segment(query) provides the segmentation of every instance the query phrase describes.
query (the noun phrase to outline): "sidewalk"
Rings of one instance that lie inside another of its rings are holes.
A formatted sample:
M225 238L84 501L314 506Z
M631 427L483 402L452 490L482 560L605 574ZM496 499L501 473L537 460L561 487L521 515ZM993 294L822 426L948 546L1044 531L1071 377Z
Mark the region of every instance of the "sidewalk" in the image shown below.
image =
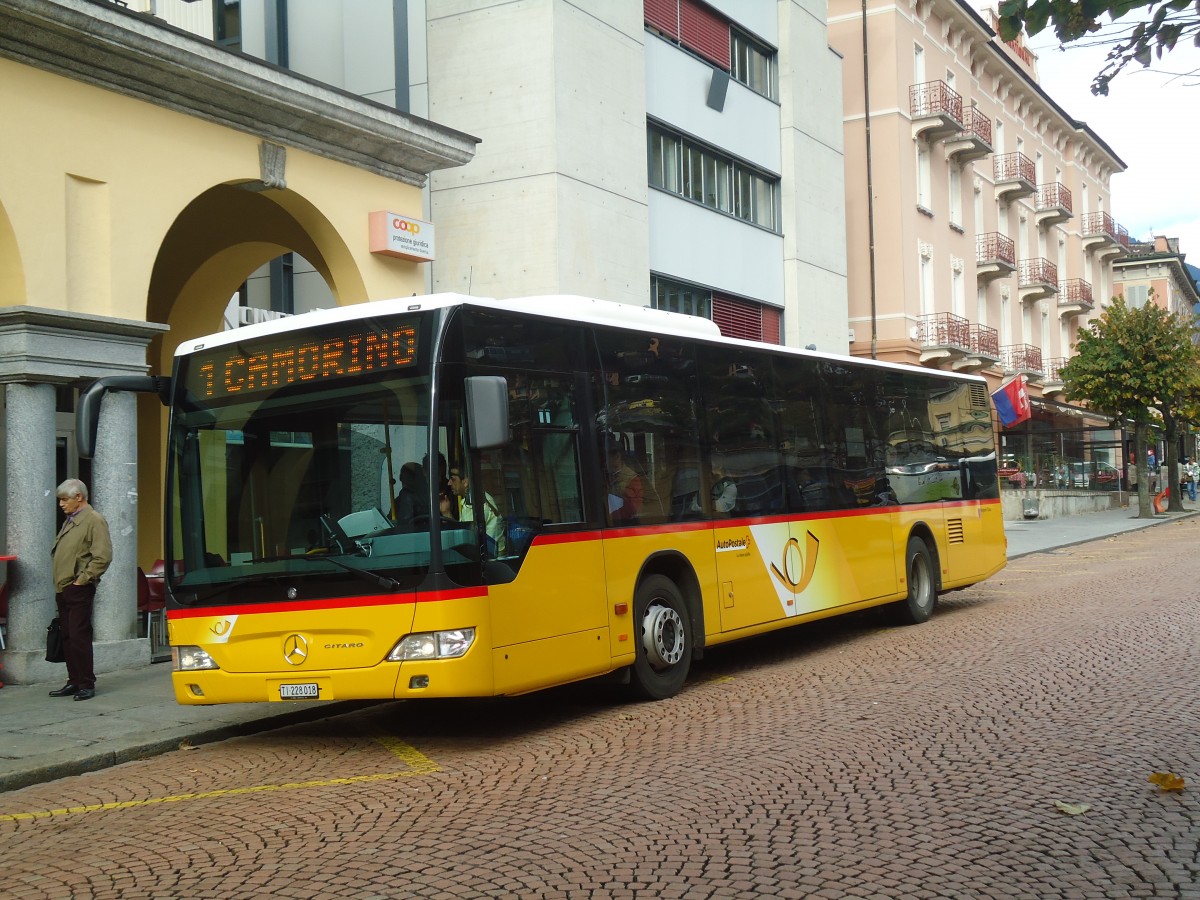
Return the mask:
M185 744L196 745L331 716L367 705L363 702L237 704L206 707L179 706L171 691L169 663L101 675L96 698L79 704L69 698L50 698L47 691L60 687L62 682L30 685L9 685L0 689L0 791L11 790L174 750ZM1200 513L1200 504L1186 504L1185 514L1162 514L1150 519L1136 519L1136 507L1047 520L1006 522L1009 559L1102 538Z

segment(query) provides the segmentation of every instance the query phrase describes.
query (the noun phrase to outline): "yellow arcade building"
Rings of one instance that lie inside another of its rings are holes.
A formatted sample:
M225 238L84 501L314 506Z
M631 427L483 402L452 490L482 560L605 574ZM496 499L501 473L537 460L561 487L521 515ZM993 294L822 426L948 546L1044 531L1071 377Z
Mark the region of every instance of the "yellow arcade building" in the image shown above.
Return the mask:
M26 684L61 678L61 666L44 661L45 632L55 610L49 553L58 525L54 488L66 477L82 477L113 532L114 559L98 590L93 621L97 674L148 663L150 643L137 635L138 570L162 555L162 507L165 413L154 396L112 392L104 398L94 460L79 460L73 443L77 394L97 377L170 373L175 347L190 338L220 330L252 272L292 254L305 260L334 303L343 305L426 292L420 255L372 252L369 224L375 212L420 222L428 173L468 163L474 155L477 139L241 55L113 4L74 0L0 0L0 108L5 114L0 150L0 471L6 576L1 601L3 681Z

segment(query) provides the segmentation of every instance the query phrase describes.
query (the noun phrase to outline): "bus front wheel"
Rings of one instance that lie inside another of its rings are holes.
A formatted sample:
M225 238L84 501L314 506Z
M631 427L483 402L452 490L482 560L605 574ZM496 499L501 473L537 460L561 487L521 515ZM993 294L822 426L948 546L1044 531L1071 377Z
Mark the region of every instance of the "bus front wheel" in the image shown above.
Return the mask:
M649 700L659 700L674 696L682 687L689 672L692 653L691 622L683 596L673 581L663 575L652 575L643 580L636 591L634 606L637 635L637 656L632 670L631 687L636 697Z
M907 598L896 605L897 618L903 624L919 624L928 620L937 603L936 581L932 559L927 545L921 538L914 536L909 538L906 555Z

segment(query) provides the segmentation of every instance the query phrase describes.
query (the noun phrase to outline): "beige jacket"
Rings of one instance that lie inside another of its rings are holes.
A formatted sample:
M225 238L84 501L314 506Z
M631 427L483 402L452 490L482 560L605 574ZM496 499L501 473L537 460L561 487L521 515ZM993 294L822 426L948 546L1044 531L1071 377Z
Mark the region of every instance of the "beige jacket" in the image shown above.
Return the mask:
M52 566L56 593L60 592L73 581L80 579L83 583L97 582L112 562L112 544L107 523L103 516L89 505L79 511L73 519L68 519L56 538L52 550Z

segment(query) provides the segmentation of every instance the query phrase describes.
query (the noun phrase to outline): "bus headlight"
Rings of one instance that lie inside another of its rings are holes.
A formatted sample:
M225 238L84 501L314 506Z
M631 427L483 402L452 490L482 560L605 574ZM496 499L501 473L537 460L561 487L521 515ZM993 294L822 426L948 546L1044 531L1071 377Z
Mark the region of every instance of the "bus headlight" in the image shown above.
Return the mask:
M412 634L404 637L396 644L386 658L389 661L425 660L455 658L463 656L473 643L475 636L475 628L466 628L442 631Z
M219 670L217 662L205 651L196 645L172 646L172 667L174 671Z

